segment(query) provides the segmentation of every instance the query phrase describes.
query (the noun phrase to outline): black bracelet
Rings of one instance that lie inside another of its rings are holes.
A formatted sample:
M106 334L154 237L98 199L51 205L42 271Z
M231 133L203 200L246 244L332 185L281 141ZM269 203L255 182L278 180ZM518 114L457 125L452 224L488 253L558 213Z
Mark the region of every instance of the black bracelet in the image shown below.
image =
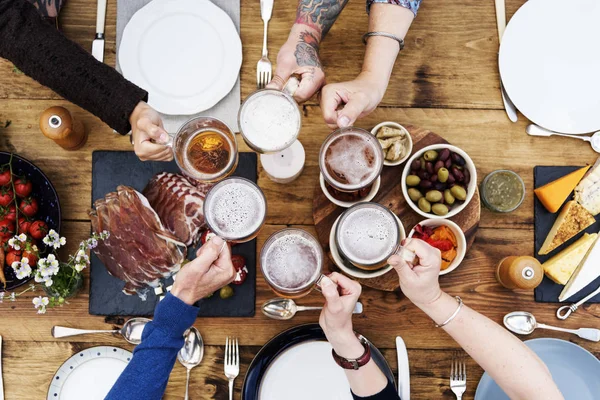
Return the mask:
M393 34L385 32L376 31L374 32L368 32L366 33L362 36L363 44L367 45L367 39L372 36L381 36L389 38L395 40L399 43L399 51L403 50L404 46L404 40L400 38Z

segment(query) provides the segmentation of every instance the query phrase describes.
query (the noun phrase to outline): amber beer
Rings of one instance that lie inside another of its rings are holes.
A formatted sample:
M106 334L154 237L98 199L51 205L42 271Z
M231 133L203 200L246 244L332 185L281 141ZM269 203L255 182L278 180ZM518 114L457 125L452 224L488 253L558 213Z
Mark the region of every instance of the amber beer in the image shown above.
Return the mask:
M316 239L308 233L299 229L288 228L275 233L268 238L261 251L260 257L261 271L266 281L274 292L281 297L296 298L307 295L317 284L320 279L324 256L322 248Z

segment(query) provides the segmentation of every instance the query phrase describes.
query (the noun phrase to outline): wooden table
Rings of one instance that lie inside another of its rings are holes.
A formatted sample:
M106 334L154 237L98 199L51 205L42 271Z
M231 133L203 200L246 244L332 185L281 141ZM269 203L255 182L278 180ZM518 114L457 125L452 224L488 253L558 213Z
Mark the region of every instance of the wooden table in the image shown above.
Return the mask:
M480 178L498 168L512 168L524 178L528 197L516 212L503 216L484 210L475 243L460 268L440 280L444 291L462 297L465 303L500 323L504 313L516 310L532 311L543 322L556 323L556 305L534 303L532 292L515 292L502 288L494 279L494 268L502 256L533 253L533 165L579 165L597 158L588 145L558 138L529 138L524 131L527 122L523 116L516 125L509 122L502 108L497 65L498 42L493 1L473 0L435 2L426 0L408 35L406 48L399 58L391 82L380 108L357 124L368 129L384 119L428 128L469 153L477 166ZM91 186L91 155L94 150L131 150L129 140L116 134L92 115L61 99L57 94L13 70L12 64L0 59L0 120L12 120L10 128L0 130L0 150L12 151L32 160L48 174L60 194L64 218L64 235L68 238L70 251L88 235ZM3 357L6 399L44 399L52 376L61 363L78 350L96 345L118 345L130 349L134 348L119 338L107 336L83 336L65 340L53 340L49 330L56 324L93 329L109 329L121 321L88 315L87 283L82 292L67 305L38 317L31 304L32 293L13 303L0 303L0 333L5 341ZM454 399L448 385L451 355L460 347L399 293L386 293L365 288L362 296L365 312L354 319L356 329L371 339L384 353L392 368L396 368L395 336L402 335L409 349L412 399ZM227 399L227 384L223 372L223 346L227 334L240 337L242 366L235 388L238 399L246 369L259 348L273 335L295 325L318 321L315 313L303 313L288 322L273 322L258 312L253 319L201 318L196 323L207 345L202 365L192 373L191 399ZM328 131L314 98L303 106L304 116L301 138L307 153L306 171L296 183L284 186L273 183L260 170L259 183L269 200L268 222L258 238L260 247L269 234L286 226L300 226L313 232L312 197L318 174L317 154L321 141ZM329 82L352 79L359 71L364 50L360 38L367 24L363 0L351 0L322 45L321 54ZM91 131L87 146L76 152L66 152L43 137L38 128L39 114L51 105L66 105ZM242 35L244 54L242 70L242 97L255 89L255 66L263 40L258 0L242 0ZM89 50L94 35L96 3L91 0L69 0L61 16L64 34ZM273 62L295 16L296 0L277 0L269 29L271 57ZM561 326L600 328L600 305L584 306ZM116 2L112 0L108 4L106 64L115 65ZM172 399L184 397L185 369L175 364L165 398ZM569 335L541 331L530 337L556 337L573 341L600 356L600 346ZM470 360L467 398L472 398L483 370ZM257 280L257 308L272 295L260 275ZM524 1L507 0L507 13L510 17ZM315 292L301 302L316 305L323 301Z

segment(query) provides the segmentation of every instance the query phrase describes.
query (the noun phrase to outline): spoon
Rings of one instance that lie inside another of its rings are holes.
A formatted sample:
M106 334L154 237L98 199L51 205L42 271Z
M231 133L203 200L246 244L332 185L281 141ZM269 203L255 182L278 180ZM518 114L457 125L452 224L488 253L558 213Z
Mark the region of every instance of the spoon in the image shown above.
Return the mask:
M547 137L555 135L560 136L573 138L583 140L591 143L590 144L595 152L600 153L600 131L595 132L592 136L586 136L566 134L559 133L551 131L534 124L529 124L526 129L527 134L531 136L538 136Z
M184 399L188 400L188 395L190 376L191 369L199 365L203 357L204 345L202 337L199 331L195 327L191 327L184 335L185 340L184 345L179 352L177 358L180 363L187 369L186 390Z
M297 306L293 299L277 298L268 301L262 305L262 310L265 315L271 318L279 320L288 320L294 317L298 311L320 310L324 307L317 307ZM361 314L363 310L363 305L359 302L357 302L353 311L353 314Z
M592 328L582 328L575 330L556 327L537 323L535 318L531 313L522 311L515 311L504 316L504 325L511 331L518 334L525 335L531 334L536 328L548 329L551 330L565 332L574 334L584 339L596 342L600 341L600 330Z
M141 343L142 333L146 324L152 320L146 318L136 317L137 318L132 318L127 321L120 330L87 330L58 326L54 326L51 331L53 338L60 338L83 334L100 333L119 333L127 341L132 344L136 345Z

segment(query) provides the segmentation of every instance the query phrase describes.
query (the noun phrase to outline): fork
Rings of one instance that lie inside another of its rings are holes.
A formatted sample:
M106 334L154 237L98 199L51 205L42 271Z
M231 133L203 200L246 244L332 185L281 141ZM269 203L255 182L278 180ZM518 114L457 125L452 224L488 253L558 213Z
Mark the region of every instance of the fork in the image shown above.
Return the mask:
M454 354L451 366L450 381L450 387L452 391L456 396L457 400L461 400L463 395L466 390L466 366L463 357L458 354Z
M257 64L257 85L258 89L262 89L271 81L272 71L272 64L268 58L267 39L267 35L268 23L271 18L272 14L274 0L260 0L261 12L261 17L264 23L264 35L263 44L262 57Z
M229 400L233 400L233 388L235 378L239 375L239 351L238 340L236 337L235 339L227 337L226 341L224 359L224 369L225 375L229 381Z

